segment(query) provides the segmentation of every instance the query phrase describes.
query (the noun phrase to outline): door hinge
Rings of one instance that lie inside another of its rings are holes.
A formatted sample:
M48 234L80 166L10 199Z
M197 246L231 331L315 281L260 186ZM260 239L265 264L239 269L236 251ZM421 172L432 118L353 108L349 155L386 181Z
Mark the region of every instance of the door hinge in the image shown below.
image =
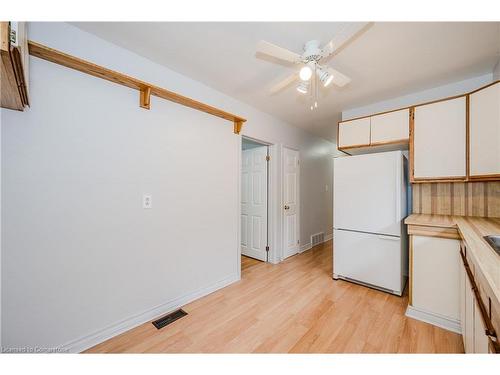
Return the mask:
M266 161L270 161L270 157L268 154L266 157Z
M300 242L300 240L297 240L297 244L301 243Z
M265 248L266 252L269 252L269 246L266 246Z

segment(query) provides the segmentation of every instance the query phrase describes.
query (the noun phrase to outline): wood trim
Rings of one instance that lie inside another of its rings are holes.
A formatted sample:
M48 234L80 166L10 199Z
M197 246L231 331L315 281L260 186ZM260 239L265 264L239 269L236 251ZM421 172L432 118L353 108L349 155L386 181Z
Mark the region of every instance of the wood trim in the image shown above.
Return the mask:
M491 174L487 175L477 175L469 176L469 181L478 181L476 182L485 181L495 181L500 180L500 174Z
M412 106L409 110L410 119L409 120L409 160L410 174L409 172L410 178L410 182L414 184L414 129L414 111L416 110Z
M146 109L150 110L150 103L151 89L150 87L146 87L140 91L140 107Z
M369 144L357 144L359 145L354 145L346 146L338 148L340 150L350 149L357 148L368 147L372 145Z
M404 138L406 139L401 139L389 141L385 141L377 142L370 143L370 146L381 146L385 145L402 144L408 144L409 142L409 138Z
M1 23L0 21L0 50L8 52L9 50L10 43L9 32L9 22L2 21Z
M0 22L0 71L1 78L0 103L1 107L14 110L23 111L25 106L28 105L28 99L27 92L19 50L10 44L10 26L9 22Z
M336 137L337 149L340 150L342 149L339 147L340 129L340 122L337 122L337 135Z
M341 151L348 149L358 148L362 148L373 147L391 145L395 145L399 144L404 145L409 143L409 139L400 139L398 140L390 141L378 142L367 144L355 145L340 147L338 147L338 150Z
M233 132L238 135L240 134L243 124L243 122L241 121L236 121L235 119L234 124Z
M433 177L419 178L415 178L410 182L413 184L421 184L430 183L437 182L435 183L456 182L467 182L466 178L464 177L459 177L451 176L449 177Z
M100 78L143 92L149 89L150 94L212 115L236 123L242 124L247 120L243 118L203 103L160 87L112 70L48 47L29 40L29 53L33 56L91 75Z
M461 240L460 234L457 228L448 228L444 227L432 226L417 225L409 224L407 230L409 235L418 235L422 236L443 238L450 239L454 239Z

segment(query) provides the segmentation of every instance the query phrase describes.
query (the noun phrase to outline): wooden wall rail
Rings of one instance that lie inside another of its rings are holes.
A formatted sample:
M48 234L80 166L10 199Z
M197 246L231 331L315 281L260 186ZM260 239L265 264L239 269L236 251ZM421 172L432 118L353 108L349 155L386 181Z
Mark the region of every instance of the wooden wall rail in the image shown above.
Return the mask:
M29 40L29 53L33 56L97 77L140 91L140 97L139 105L143 108L150 109L150 96L152 95L219 117L232 122L234 125L234 133L239 134L246 119L232 114L195 100L168 90L134 78L126 75L103 67L48 47Z

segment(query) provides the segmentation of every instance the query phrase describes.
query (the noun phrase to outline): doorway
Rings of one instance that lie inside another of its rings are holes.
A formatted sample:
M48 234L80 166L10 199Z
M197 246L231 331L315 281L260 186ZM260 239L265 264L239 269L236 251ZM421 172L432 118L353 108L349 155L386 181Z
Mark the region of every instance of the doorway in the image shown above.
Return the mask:
M269 262L269 185L270 181L269 176L269 145L258 141L246 138L242 138L241 177L241 244L242 268L256 264L254 260L265 262Z

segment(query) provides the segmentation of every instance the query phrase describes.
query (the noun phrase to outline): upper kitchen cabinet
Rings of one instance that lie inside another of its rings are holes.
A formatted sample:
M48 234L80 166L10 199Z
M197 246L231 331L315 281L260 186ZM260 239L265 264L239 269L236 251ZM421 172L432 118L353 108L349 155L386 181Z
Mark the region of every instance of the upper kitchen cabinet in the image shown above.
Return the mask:
M370 117L363 118L341 122L339 123L338 128L338 149L359 147L366 146L370 146Z
M1 87L1 107L16 110L23 110L25 106L29 106L28 91L28 70L29 56L27 34L27 24L24 22L0 22L0 43L1 77L2 86Z
M470 94L469 99L469 174L471 180L477 180L500 179L500 81Z
M412 164L411 182L426 182L435 180L466 181L466 114L467 100L466 96L459 97L423 105L415 106L411 128L410 153Z
M351 120L344 121L339 123L338 134L338 149L343 150L348 149L350 153L377 151L386 151L407 148L409 137L409 109L398 110Z
M371 117L371 137L370 142L372 146L393 143L408 143L409 135L409 108L377 115Z

